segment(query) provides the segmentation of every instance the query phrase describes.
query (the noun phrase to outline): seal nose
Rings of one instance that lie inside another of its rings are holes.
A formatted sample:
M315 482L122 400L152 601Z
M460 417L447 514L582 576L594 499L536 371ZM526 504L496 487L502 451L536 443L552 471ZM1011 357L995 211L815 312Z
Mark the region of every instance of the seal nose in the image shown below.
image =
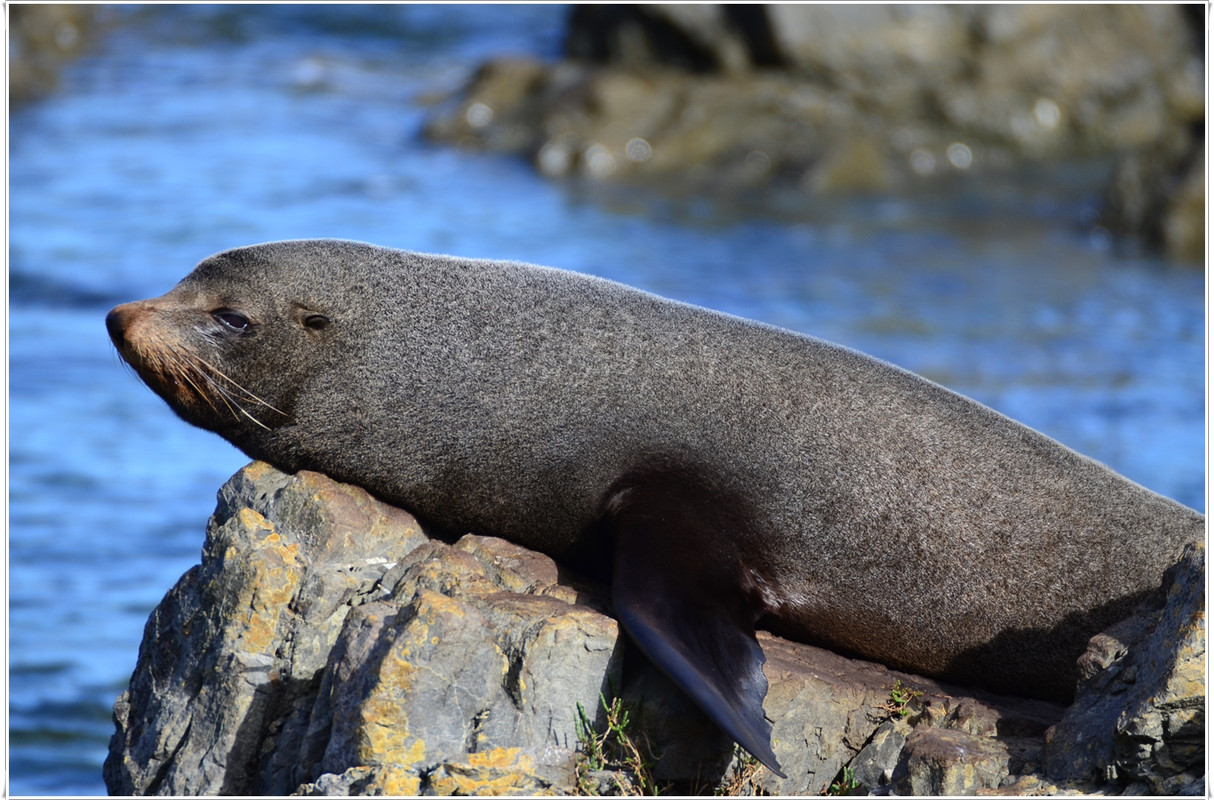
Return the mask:
M105 322L108 333L115 346L122 350L125 344L125 338L122 305L113 309L106 315Z
M114 344L120 351L124 351L128 345L127 332L136 315L138 303L127 303L116 307L108 313L105 320L107 331Z

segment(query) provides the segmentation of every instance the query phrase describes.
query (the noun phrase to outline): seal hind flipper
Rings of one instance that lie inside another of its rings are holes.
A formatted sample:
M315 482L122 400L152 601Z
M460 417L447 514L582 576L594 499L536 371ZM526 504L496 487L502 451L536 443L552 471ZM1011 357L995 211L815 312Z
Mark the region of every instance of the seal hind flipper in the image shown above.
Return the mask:
M785 776L770 746L771 726L764 715L763 702L768 686L762 668L765 658L755 636L754 622L758 615L738 581L738 557L730 543L729 514L720 514L721 499L683 477L651 474L626 476L608 498L606 521L614 539L612 598L620 623L644 654L682 689L727 734L781 778Z

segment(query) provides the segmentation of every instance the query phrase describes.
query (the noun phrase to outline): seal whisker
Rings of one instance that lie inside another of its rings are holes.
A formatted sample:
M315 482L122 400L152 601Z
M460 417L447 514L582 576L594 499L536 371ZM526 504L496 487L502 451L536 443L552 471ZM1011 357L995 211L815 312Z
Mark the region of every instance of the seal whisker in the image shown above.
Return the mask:
M143 377L155 376L156 382L166 389L174 385L183 391L176 394L182 402L190 403L200 400L218 414L217 398L235 419L243 415L261 427L267 427L242 408L236 398L208 373L210 366L203 360L176 344L169 344L161 347L134 347L133 353L139 366L136 372Z
M290 417L287 413L282 411L255 394L210 363L196 354L190 354L191 358L206 367L209 372L227 382L241 392L246 399L265 407L284 417ZM218 385L214 384L218 390Z
M205 378L206 382L216 393L235 417L242 415L263 429L270 430L269 426L260 421L241 405L240 400L223 386L202 370L198 370L198 374Z
M204 373L190 362L190 353L179 346L170 345L164 348L152 351L153 359L145 359L145 363L164 379L169 380L179 386L188 387L193 395L203 401L213 410L217 412L218 408L210 394L192 377L191 373L209 382Z
M236 410L233 406L233 401L213 379L195 365L189 362L188 355L183 359L184 366L190 369L210 387L216 390L216 393L225 406L232 413L233 417L237 417ZM196 394L204 399L212 410L219 411L210 393L205 391L190 375L185 369L179 373L181 379L188 383L194 390Z
M248 411L233 397L228 392L213 381L207 380L213 386L223 399L228 408L233 410L233 415L237 416L236 412L245 417L258 426L266 430L270 430L269 426L266 425L255 417Z
M283 413L261 399L215 368L205 360L192 353L182 353L183 360L213 391L235 417L243 416L258 426L266 430L271 430L268 426L250 413L233 394L214 377L216 375L237 388L248 398L281 414ZM211 393L205 392L182 372L182 377L188 380L197 393L204 397L212 408L217 410L210 398Z

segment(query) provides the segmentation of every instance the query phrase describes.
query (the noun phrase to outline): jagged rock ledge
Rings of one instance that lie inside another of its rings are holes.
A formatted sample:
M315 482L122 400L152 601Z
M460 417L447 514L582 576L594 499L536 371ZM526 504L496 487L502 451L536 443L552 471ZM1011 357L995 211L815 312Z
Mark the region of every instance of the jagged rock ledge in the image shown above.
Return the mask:
M1091 640L1077 701L1069 708L950 686L760 633L770 688L765 705L787 780L738 759L735 749L664 677L628 649L601 587L563 570L549 558L499 539L469 534L450 544L429 536L411 515L317 473L286 474L253 462L221 488L199 564L186 572L149 618L130 688L115 703L116 727L104 773L111 794L261 795L568 794L630 785L631 775L587 771L578 758L578 708L604 723L601 699L619 693L633 708L634 734L660 754L652 778L681 792L733 791L818 794L837 781L878 794L1204 792L1204 546L1195 543L1168 577L1158 603ZM899 683L921 693L895 703L890 691Z

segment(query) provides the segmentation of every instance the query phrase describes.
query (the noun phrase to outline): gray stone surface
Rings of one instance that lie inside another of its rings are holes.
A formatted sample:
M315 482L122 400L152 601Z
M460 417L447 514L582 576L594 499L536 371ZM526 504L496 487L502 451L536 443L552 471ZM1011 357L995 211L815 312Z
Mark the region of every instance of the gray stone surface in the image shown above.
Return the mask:
M627 647L600 587L561 570L551 559L499 539L467 534L452 545L427 536L412 516L316 473L285 474L255 462L225 484L207 531L202 562L184 575L150 617L130 687L115 703L116 730L105 767L107 787L117 794L410 795L574 793L578 776L578 705L602 728L601 697L618 693L631 709L631 734L656 759L652 779L672 792L822 793L849 767L866 791L912 793L1195 792L1204 788L1204 549L1195 545L1173 572L1167 598L1091 640L1078 701L1069 710L1040 701L997 696L938 683L760 632L769 687L764 710L773 723L773 747L789 777L783 780L745 758L663 675ZM641 785L628 770L582 768L584 783L604 790ZM890 692L898 682L919 694L897 709Z
M891 784L896 766L910 730L909 724L901 720L890 720L881 724L874 733L871 739L856 756L851 763L855 778L861 785L873 789Z
M1205 544L1196 543L1188 547L1180 563L1172 569L1165 604L1147 608L1093 638L1081 662L1084 676L1074 703L1049 734L1045 756L1046 774L1057 780L1098 780L1104 776L1122 783L1141 783L1149 793L1174 794L1204 781L1205 755Z
M288 477L263 464L252 464L225 485L208 529L202 564L186 573L150 618L131 688L115 703L117 730L104 772L110 792L128 794L287 794L301 787L398 793L395 789L467 785L478 780L527 792L558 779L568 781L576 738L576 703L592 705L618 671L618 628L613 620L577 602L584 590L559 582L553 562L497 539L466 537L455 546L428 539L411 516L313 472Z

